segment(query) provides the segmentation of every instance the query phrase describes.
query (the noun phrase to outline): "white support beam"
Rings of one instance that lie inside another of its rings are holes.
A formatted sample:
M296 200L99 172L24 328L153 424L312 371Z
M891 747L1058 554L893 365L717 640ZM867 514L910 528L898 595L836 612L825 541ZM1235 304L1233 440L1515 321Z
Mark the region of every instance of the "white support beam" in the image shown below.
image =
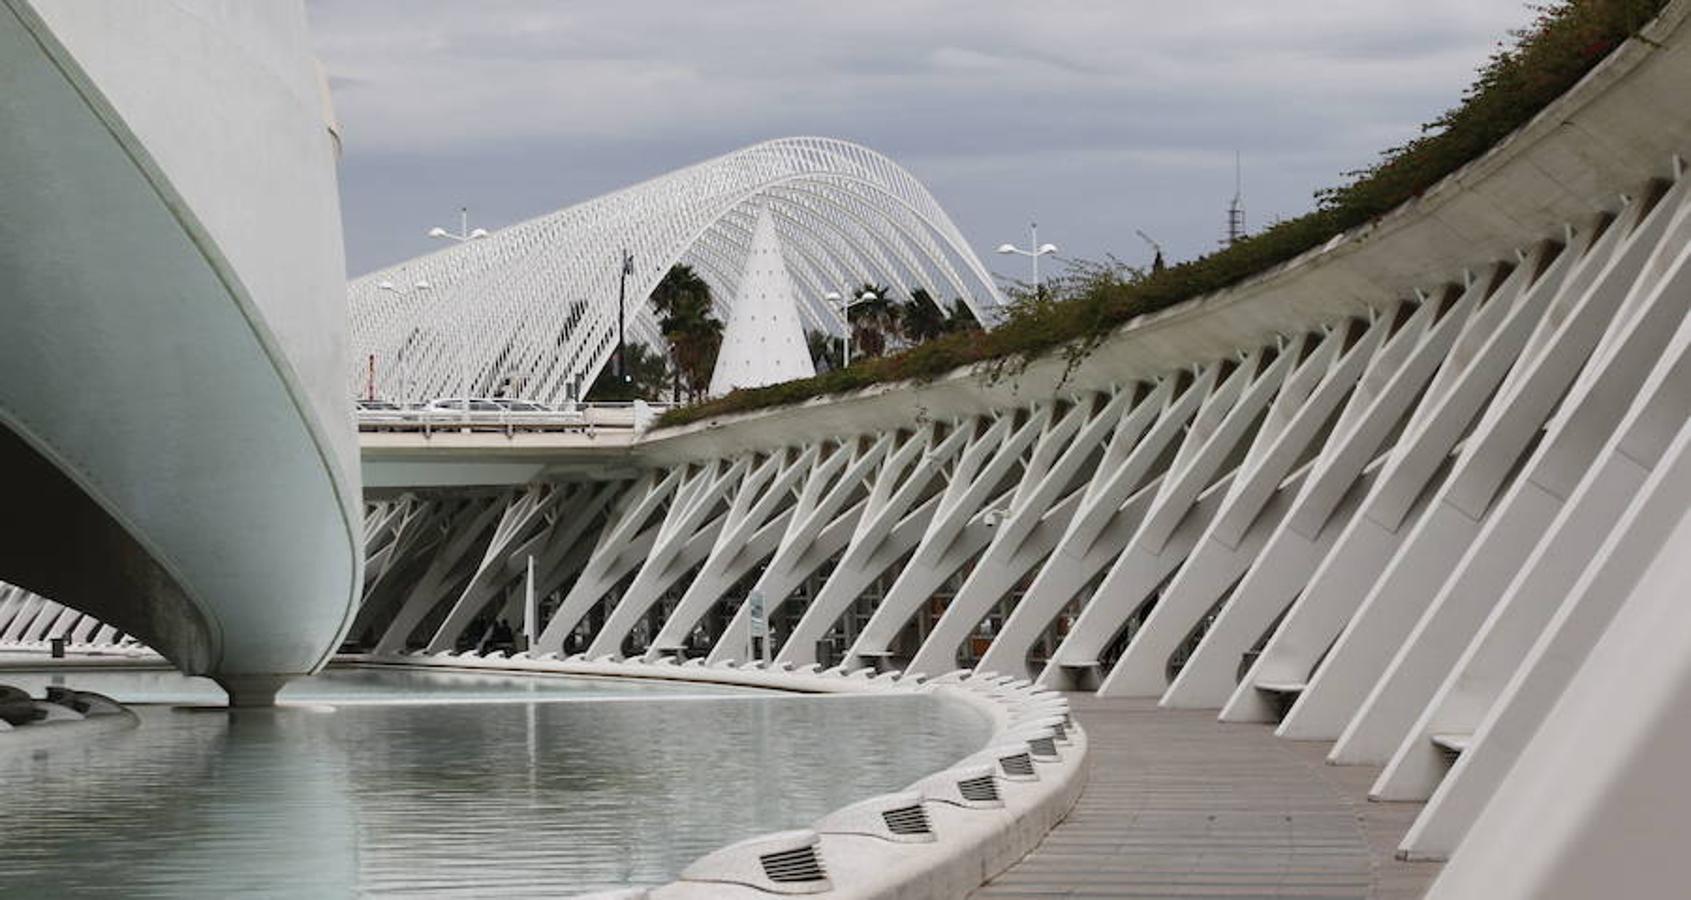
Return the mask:
M448 521L445 541L433 557L426 571L410 588L396 613L377 642L374 653L391 654L405 650L410 635L435 607L443 602L455 579L455 574L487 533L487 529L505 507L500 497L466 499Z
M1653 249L1671 212L1652 205L1656 195L1635 198L1609 228L1615 242L1593 251L1584 274L1548 313L1470 436L1449 477L1316 670L1276 732L1289 738L1330 740L1338 737L1436 592L1468 548L1519 469L1521 459L1538 436L1602 336Z
M781 612L802 581L846 548L868 503L858 495L866 493L864 485L894 446L895 434L881 434L866 446L851 442L836 443L834 450L817 461L815 470L807 479L786 530L772 558L752 588L766 599L766 616L772 619ZM713 648L709 659L714 663L733 656L750 641L750 613L743 601L735 607L731 620ZM694 624L680 618L676 627L692 628ZM668 643L677 643L682 635L667 634Z
M730 520L730 512L722 506L732 503L735 490L747 475L754 472L758 481L749 488L755 493L759 485L773 476L779 467L779 454L773 454L754 470L752 456L748 454L731 461L723 460L704 466L680 489L658 529L658 534L632 582L622 596L613 599L606 621L594 636L587 652L593 656L617 653L634 628L670 586L704 560Z
M1691 242L1691 179L1663 200L1653 217L1672 214L1673 222L1652 236L1657 246L1604 337L1605 351L1595 354L1576 380L1541 440L1468 549L1340 736L1330 756L1334 762L1384 764L1400 744L1466 647L1519 576L1534 571L1527 561L1572 493L1581 474L1588 472L1685 316L1685 300L1663 289L1659 276ZM1529 596L1549 596L1570 582L1596 543L1587 535L1553 554L1549 562L1559 573L1550 579L1537 578ZM1602 499L1618 515L1627 495L1623 491Z
M1376 352L1292 504L1165 696L1167 704L1205 708L1223 704L1237 687L1239 665L1296 598L1360 505L1395 434L1475 309L1495 288L1502 274L1496 269L1473 281L1447 310L1435 299L1422 303L1383 348Z
M1131 537L1155 493L1156 463L1199 407L1218 373L1212 368L1177 395L1177 378L1163 379L1135 403L1125 407L1113 427L1105 453L1078 498L1076 506L1056 544L980 662L981 669L1020 676L1027 675L1027 656L1033 645L1089 581L1112 561ZM1130 504L1129 499L1149 480L1153 486L1140 493L1140 503ZM1056 677L1062 667L1053 664L1040 677Z
M454 649L464 631L513 574L508 569L510 555L514 547L530 535L533 529L554 506L573 492L566 488L536 484L510 497L476 568L424 650L431 654Z
M870 494L851 540L835 568L776 655L776 661L798 665L815 662L815 646L871 582L918 544L941 501L939 494L929 495L933 483L974 436L974 420L954 424L942 438L931 423L912 435L877 468Z
M600 531L589 559L535 642L536 652L562 652L566 638L618 582L641 563L658 538L659 527L649 523L671 498L688 474L686 465L665 470L655 470L619 497L608 524Z
M1573 593L1617 608L1612 621L1581 637L1591 650L1560 658L1549 644L1515 683L1527 689L1535 677L1554 674L1560 683L1544 686L1557 697L1510 765L1428 895L1436 900L1482 896L1504 900L1571 900L1598 896L1667 897L1683 893L1685 761L1691 754L1691 603L1685 603L1685 585L1691 581L1691 427L1684 428L1600 553L1601 564L1586 570ZM1585 629L1570 619L1556 632ZM1450 781L1449 797L1461 790ZM1572 610L1583 605L1570 596Z
M1602 563L1600 548L1630 505L1637 504L1652 471L1660 466L1668 435L1691 414L1691 322L1685 321L1686 297L1691 295L1691 247L1682 244L1670 272L1655 285L1638 321L1641 325L1665 305L1681 320L1672 339L1621 422L1606 438L1592 465L1582 470L1544 471L1544 483L1551 491L1567 485L1559 479L1579 474L1556 518L1479 628L1402 741L1373 788L1381 797L1427 798L1447 769L1442 758L1429 758L1423 753L1432 733L1478 734L1499 711L1501 699L1557 622L1577 616L1588 622L1604 622L1620 597L1588 595L1578 612L1569 606L1575 599L1567 590L1583 570ZM1417 852L1440 853L1455 845L1449 829L1429 824L1415 844ZM1465 814L1453 807L1452 812L1427 814L1463 821ZM1553 692L1553 682L1532 686L1538 697L1540 688ZM1625 384L1619 377L1593 391ZM1565 646L1562 652L1583 652L1577 643ZM1524 702L1513 713L1523 715L1530 707ZM1480 757L1507 751L1491 748Z
M991 542L909 665L910 671L939 673L954 668L957 648L964 638L1028 571L1049 555L1066 530L1090 480L1081 468L1101 450L1131 406L1132 391L1119 391L1093 408L1092 402L1079 402L1045 431L1002 521L995 523Z
M806 450L775 453L755 470L747 470L711 552L652 642L652 651L680 649L699 619L724 596L728 589L776 550L791 518L794 490L817 465L821 449L814 445Z
M1570 272L1578 272L1595 233L1587 230L1578 245L1564 249L1543 244L1533 248L1490 300L1474 312L1371 486L1360 510L1347 521L1222 711L1223 721L1273 721L1279 710L1256 686L1304 683L1426 507L1426 503L1448 474L1451 454L1507 372L1552 301L1569 285Z
M1149 620L1137 640L1151 642L1159 635L1164 660L1175 650L1170 640L1178 642L1193 632L1204 616L1223 615L1239 584L1280 526L1315 462L1298 466L1298 460L1316 456L1311 449L1324 437L1323 430L1392 333L1393 315L1383 315L1364 331L1358 322L1324 336L1307 359L1288 378L1245 457L1216 516L1179 573L1170 582L1151 617L1161 628L1160 636ZM1161 698L1163 705L1201 708L1219 705L1231 688L1240 658L1194 652ZM1349 347L1350 327L1363 332Z
M1168 659L1206 610L1190 610L1164 604L1168 594L1157 595L1187 560L1205 532L1225 508L1237 479L1237 469L1227 470L1251 442L1270 405L1297 369L1308 336L1299 336L1264 366L1262 350L1238 368L1211 400L1219 402L1200 411L1141 526L1103 582L1083 618L1106 612L1103 631L1107 641L1144 602L1155 601L1148 616L1104 679L1098 693L1104 696L1160 696L1169 684ZM1230 392L1236 394L1237 402L1224 403Z
M933 517L915 551L847 653L847 664L859 664L887 654L893 640L936 590L964 564L985 548L995 530L983 521L992 503L1008 503L999 486L1024 466L1024 458L1053 420L1050 405L1039 404L1029 411L1025 423L1012 430L1012 416L1000 416L972 442L949 473L946 487Z

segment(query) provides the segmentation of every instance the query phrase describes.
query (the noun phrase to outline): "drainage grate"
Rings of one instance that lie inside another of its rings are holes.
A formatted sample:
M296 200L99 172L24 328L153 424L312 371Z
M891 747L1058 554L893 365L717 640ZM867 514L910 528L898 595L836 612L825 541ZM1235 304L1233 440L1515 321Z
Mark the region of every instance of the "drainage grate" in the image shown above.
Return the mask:
M759 859L766 875L773 882L785 884L825 881L827 876L814 846L762 855Z
M1033 776L1035 772L1033 761L1029 753L1023 752L1001 757L1000 763L1005 773L1012 776Z
M995 778L991 774L964 780L958 782L959 792L964 799L973 802L1001 802L1001 798Z
M1030 739L1028 743L1031 749L1032 754L1041 758L1052 759L1060 757L1053 737L1039 737Z
M929 835L933 833L926 809L920 804L882 811L882 816L888 829L894 834L904 836Z
M1062 741L1067 741L1067 730L1065 724L1058 722L1051 726L1055 734L1057 740Z

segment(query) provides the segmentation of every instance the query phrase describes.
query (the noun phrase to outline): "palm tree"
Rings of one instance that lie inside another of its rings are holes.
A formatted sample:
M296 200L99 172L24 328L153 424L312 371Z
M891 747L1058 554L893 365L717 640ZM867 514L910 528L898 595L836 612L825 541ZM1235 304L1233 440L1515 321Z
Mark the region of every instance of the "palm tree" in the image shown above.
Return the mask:
M670 387L671 375L669 364L664 353L639 342L630 342L625 347L625 362L628 379L620 382L610 366L605 367L589 390L585 399L595 401L661 400Z
M901 333L905 340L912 345L920 344L943 335L947 330L947 315L937 300L925 288L916 288L910 292L910 301L904 305L900 317Z
M652 293L651 301L660 317L660 328L669 344L674 361L672 377L675 398L678 402L684 389L689 400L699 399L707 390L722 339L724 324L715 315L710 287L690 266L678 264L672 267Z
M824 331L816 330L806 330L807 346L817 374L842 368L842 348L838 338Z

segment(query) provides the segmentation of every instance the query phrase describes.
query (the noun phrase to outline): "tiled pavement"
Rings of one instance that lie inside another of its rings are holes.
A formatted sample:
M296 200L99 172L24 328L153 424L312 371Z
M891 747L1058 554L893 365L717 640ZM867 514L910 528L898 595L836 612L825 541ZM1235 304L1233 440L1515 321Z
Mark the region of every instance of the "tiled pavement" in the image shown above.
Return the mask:
M1089 783L1075 810L1033 853L974 895L983 898L1225 897L1368 897L1404 900L1421 896L1438 872L1438 863L1405 863L1394 858L1395 847L1421 805L1369 803L1365 794L1378 769L1325 765L1329 743L1291 742L1274 737L1269 726L1219 723L1215 711L1163 710L1147 699L1105 699L1072 694L1073 711L1090 736L1092 761Z

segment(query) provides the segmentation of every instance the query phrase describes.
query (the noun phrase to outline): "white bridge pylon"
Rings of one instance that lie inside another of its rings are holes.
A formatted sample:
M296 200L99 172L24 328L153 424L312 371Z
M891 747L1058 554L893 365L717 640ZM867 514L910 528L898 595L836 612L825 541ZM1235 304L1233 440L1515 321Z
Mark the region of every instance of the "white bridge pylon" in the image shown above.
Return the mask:
M947 416L937 408L894 428L782 438L785 444L671 457L629 482L539 484L465 494L410 494L372 505L365 626L380 652L475 647L498 617L519 621L532 556L540 620L531 624L535 652L688 657L715 665L754 653L748 596L761 595L774 663L889 667L935 675L962 667L1037 679L1050 686L1159 698L1164 706L1216 709L1225 720L1274 722L1286 738L1334 741L1331 761L1386 766L1373 791L1380 798L1430 801L1401 849L1415 856L1445 857L1459 845L1657 556L1677 550L1667 539L1683 448L1691 412L1691 186L1676 160L1673 175L1505 259L1454 273L1391 305L1348 308L1306 329L1136 382L1098 385ZM8 605L35 630L42 611L18 597Z
M839 334L845 326L824 297L869 282L905 291L921 287L943 304L960 299L985 323L997 321L1001 299L990 275L944 210L922 184L890 159L859 145L827 138L797 137L758 144L358 278L349 285L354 365L349 377L352 392L405 401L502 393L557 404L590 385L616 349L623 252L633 255L626 305L628 336L656 348L663 342L648 297L673 264L690 263L711 286L720 318L729 322L761 214L773 222L804 328Z

